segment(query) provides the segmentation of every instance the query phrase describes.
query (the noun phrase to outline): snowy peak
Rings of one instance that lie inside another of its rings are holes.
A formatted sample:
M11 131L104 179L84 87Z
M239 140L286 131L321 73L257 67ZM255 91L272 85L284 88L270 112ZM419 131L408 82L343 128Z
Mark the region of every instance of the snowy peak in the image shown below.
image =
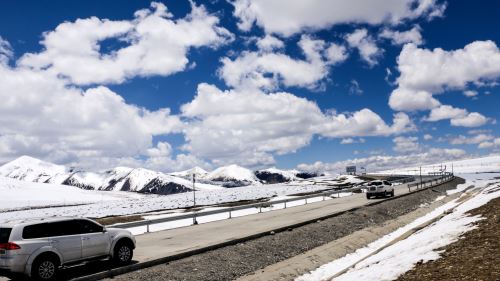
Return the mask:
M194 174L196 178L203 178L207 176L208 174L208 172L202 168L200 167L196 167L183 171L170 173L170 175L184 178L188 179L192 178L192 177Z
M67 169L63 166L54 164L47 162L34 158L27 156L22 156L0 167L0 176L8 177L17 179L25 181L38 182L48 182L51 178L62 175L63 179Z
M293 170L283 170L273 167L267 169L255 171L255 174L258 179L266 183L270 184L287 182L299 179L296 175L300 172L299 171Z
M258 179L252 171L243 167L234 164L227 166L221 167L209 173L205 178L212 181L219 181L240 183L247 184L256 183L260 181Z

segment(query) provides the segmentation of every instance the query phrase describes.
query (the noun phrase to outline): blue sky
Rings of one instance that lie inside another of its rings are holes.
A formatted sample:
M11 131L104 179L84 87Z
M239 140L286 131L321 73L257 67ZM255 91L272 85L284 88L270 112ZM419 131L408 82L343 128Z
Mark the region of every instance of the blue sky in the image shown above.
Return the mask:
M0 85L0 96L5 102L0 112L0 163L26 154L52 162L94 169L108 168L115 165L141 166L164 171L180 170L198 165L209 169L233 163L253 168L272 166L310 170L333 170L351 163L376 167L381 162L430 162L499 152L498 117L500 65L498 3L494 1L403 1L379 0L370 7L361 1L284 1L158 1L5 1L0 4Z

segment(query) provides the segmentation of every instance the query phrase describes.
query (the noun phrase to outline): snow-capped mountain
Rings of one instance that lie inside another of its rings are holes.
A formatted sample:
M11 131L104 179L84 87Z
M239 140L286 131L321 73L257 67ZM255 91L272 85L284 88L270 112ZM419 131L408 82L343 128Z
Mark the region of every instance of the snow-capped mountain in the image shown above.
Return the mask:
M259 179L255 176L254 172L250 170L240 166L232 164L234 165L224 166L219 168L207 174L204 179L217 182L224 182L223 186L227 187L244 186L242 185L258 184L260 183Z
M65 178L63 177L67 175L66 167L42 161L38 159L27 156L22 156L0 167L0 175L3 176L20 180L34 182L38 182L42 183L47 182L52 178L57 177L61 178L62 177L61 181L64 181Z
M0 167L0 176L18 179L24 181L67 185L74 186L84 189L95 190L132 191L141 193L170 194L191 191L193 186L190 180L145 169L137 168L118 167L104 172L98 173L82 171L72 171L63 166L50 163L26 156L23 156ZM217 189L221 186L206 184L197 184L196 189Z
M194 174L196 176L194 177L201 179L205 178L208 173L207 171L200 167L196 167L186 170L183 171L170 173L170 175L184 178L189 179L191 179Z
M276 183L280 183L293 181L299 179L296 175L300 173L299 171L295 170L281 170L274 167L272 168L265 169L263 170L259 170L255 171L255 174L258 179L264 182L269 184Z

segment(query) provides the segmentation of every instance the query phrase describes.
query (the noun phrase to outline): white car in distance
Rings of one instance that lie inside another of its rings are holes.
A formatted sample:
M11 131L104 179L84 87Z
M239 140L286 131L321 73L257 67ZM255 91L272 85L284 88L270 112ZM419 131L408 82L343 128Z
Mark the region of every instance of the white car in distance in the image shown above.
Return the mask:
M367 186L366 198L369 199L372 197L376 197L380 196L387 197L394 197L394 188L391 183L385 180L375 180L368 183Z

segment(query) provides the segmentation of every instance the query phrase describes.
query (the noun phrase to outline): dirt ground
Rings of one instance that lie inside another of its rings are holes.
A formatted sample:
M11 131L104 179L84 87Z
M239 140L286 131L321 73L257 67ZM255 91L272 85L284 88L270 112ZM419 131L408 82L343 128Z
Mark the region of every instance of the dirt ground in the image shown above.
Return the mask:
M484 219L476 223L477 228L464 234L462 239L443 248L444 251L439 259L425 263L420 263L413 269L398 278L399 281L424 280L500 280L500 198L491 201L487 204L470 212L473 215L481 215Z

